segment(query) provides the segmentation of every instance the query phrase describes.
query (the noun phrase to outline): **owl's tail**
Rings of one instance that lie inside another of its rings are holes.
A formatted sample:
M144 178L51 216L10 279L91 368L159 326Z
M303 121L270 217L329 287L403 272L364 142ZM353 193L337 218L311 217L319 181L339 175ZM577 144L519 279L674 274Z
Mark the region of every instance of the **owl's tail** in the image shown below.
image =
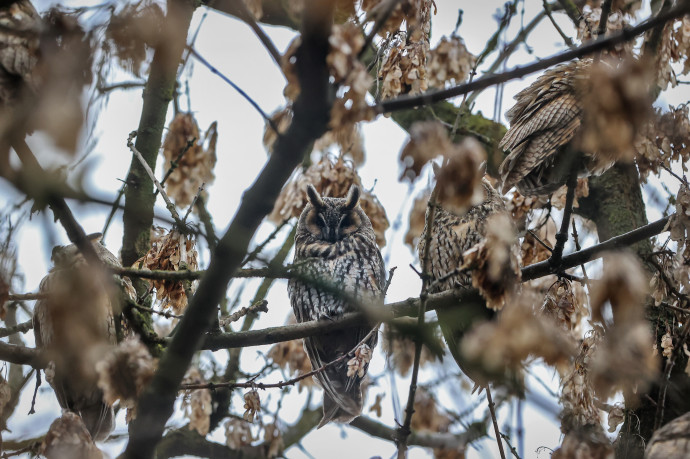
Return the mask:
M356 393L351 392L342 394L336 402L328 393L324 393L323 410L323 417L317 428L320 428L330 422L348 423L361 414L363 402L360 389L357 386L355 389Z
M80 414L85 425L92 437L94 441L99 440L103 440L109 435L113 428L114 415L112 407L111 407L104 403L98 403L81 409Z

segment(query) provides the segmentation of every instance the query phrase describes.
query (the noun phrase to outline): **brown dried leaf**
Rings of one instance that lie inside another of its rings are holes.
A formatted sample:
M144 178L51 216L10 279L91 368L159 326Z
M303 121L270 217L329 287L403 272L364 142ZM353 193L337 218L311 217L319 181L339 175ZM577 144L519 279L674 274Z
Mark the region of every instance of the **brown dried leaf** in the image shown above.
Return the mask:
M455 144L447 152L445 157L449 160L436 172L437 188L437 198L444 208L462 216L470 207L481 203L484 198L484 188L482 184L482 175L479 171L481 163L486 160L486 153L477 140L472 137L467 137L459 144Z
M486 236L480 243L463 253L463 268L472 269L472 285L477 288L486 300L486 306L491 309L498 310L502 309L506 301L514 291L521 277L519 248L514 226L507 215L502 213L490 216L486 224L487 232Z
M435 400L431 394L425 389L421 387L417 389L414 404L414 411L415 415L412 418L410 427L415 431L442 432L447 432L452 420L446 415L440 412L438 408Z
M450 152L454 149L449 139L446 128L440 123L436 121L420 121L414 123L409 129L410 139L403 148L400 155L400 159L404 166L404 170L399 180L406 178L412 182L420 175L422 167L430 160L437 157L438 155L451 156Z
M475 65L476 58L468 51L462 39L458 36L453 35L450 38L442 37L437 46L429 52L427 70L429 77L429 85L433 87L442 88L448 83L457 85L465 81Z
M96 366L99 377L97 386L103 390L103 400L112 406L119 398L121 405L132 411L128 414L128 421L136 417L136 403L139 396L153 376L157 366L157 359L153 359L146 348L137 337L122 342L116 347L110 350Z
M213 170L216 163L217 123L211 123L202 140L195 118L189 113L180 113L170 123L168 133L163 143L163 152L166 166L170 166L174 162L178 163L175 169L169 176L165 184L166 191L178 207L185 207L191 204L194 198L199 192L199 188L204 184L208 185L214 182L215 176ZM182 158L178 159L184 151Z
M164 17L163 11L157 3L147 1L134 4L127 4L117 13L111 17L105 32L105 38L108 44L114 46L115 55L122 67L138 76L141 76L142 65L146 59L146 49L155 48L161 39Z
M637 133L652 113L652 107L648 89L650 84L649 72L644 63L628 59L617 66L601 61L590 66L587 71L589 78L582 79L580 91L583 96L583 120L580 139L580 146L584 151L593 152L595 164L590 170L604 170L612 163L616 161L632 162L635 156L634 142Z
M256 415L261 410L260 397L256 390L252 389L244 394L245 405L244 405L245 411L243 415L244 420L250 423L253 423Z
M255 440L251 431L251 425L247 422L243 420L235 418L230 418L225 424L226 445L235 450L239 450L241 447L249 445Z
M103 455L101 451L95 445L84 423L79 415L70 411L64 411L61 417L53 421L45 437L41 446L41 454L48 459L62 459L66 458L81 459L102 459Z
M174 229L159 241L154 241L150 250L133 265L152 270L177 271L181 269L198 270L197 252L195 248L195 241L190 237L182 235ZM157 298L162 301L161 308L171 308L177 315L185 310L188 300L186 295L183 281L157 280L151 281L156 290Z

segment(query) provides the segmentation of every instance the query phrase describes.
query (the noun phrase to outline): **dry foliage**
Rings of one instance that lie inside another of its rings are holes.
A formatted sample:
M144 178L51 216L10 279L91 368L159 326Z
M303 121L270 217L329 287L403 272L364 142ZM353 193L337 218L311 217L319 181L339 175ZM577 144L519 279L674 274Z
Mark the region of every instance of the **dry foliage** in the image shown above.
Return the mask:
M673 162L678 162L684 172L687 172L690 159L690 122L688 105L684 104L676 107L669 106L669 111L662 113L658 110L642 127L635 140L635 147L637 152L636 161L643 181L646 181L649 174L659 175L662 165L670 169Z
M147 348L142 344L138 338L131 338L120 343L108 352L103 359L96 364L96 370L99 376L98 385L103 391L103 400L112 406L118 399L121 405L127 408L127 423L136 417L136 403L145 386L150 382L157 367L157 360L152 358Z
M191 204L195 196L200 192L199 188L204 184L208 185L214 182L215 176L213 170L216 163L217 123L213 122L204 135L202 140L197 123L192 114L188 113L179 113L171 122L168 128L168 132L163 143L163 153L166 169L176 163L175 168L165 183L166 191L178 207L185 207Z
M580 147L585 151L595 153L596 164L592 170L606 170L614 161L623 161L632 162L635 156L634 141L637 133L652 112L649 94L650 81L648 69L644 62L634 61L629 59L616 66L602 61L589 66L587 79L580 81L585 87L580 89L582 95L583 117L580 140Z
M475 64L476 58L467 49L462 39L457 36L451 36L450 38L442 37L436 48L429 51L427 69L429 81L429 85L433 87L442 88L449 84L459 84L465 81L472 71Z
M94 443L80 416L70 411L64 411L61 417L53 421L42 443L40 453L48 459L63 459L67 458L76 459L100 459L104 456Z
M199 435L205 436L209 433L210 423L210 416L212 412L212 402L211 391L208 389L196 389L185 395L182 406L183 405L185 415L189 420L189 429L197 431ZM188 372L184 381L185 384L203 384L207 382L198 367L192 367Z
M244 420L250 423L253 423L256 416L261 410L260 396L256 390L252 389L244 394L244 399L245 403L244 405L245 411L243 415Z
M576 353L574 341L564 334L559 328L554 326L552 321L533 310L533 305L539 302L540 296L534 292L524 289L522 294L505 305L497 320L481 324L466 335L461 343L461 352L484 373L485 379L483 383L501 378L506 374L506 369L520 381L522 380L521 369L525 360L530 356L541 357L547 364L561 367L567 364Z
M366 344L361 344L355 351L355 355L347 363L347 376L348 378L356 376L363 378L365 374L368 364L371 360L372 354L372 349Z
M233 449L239 449L244 446L250 445L255 439L252 433L250 424L246 420L235 418L229 418L225 424L225 434L227 446Z
M564 278L561 278L551 285L546 294L542 309L542 314L552 319L559 327L565 331L570 332L575 330L580 322L587 314L587 297L582 286L578 283L574 283Z
M643 391L656 376L658 369L658 362L653 353L653 341L649 324L644 315L643 303L647 293L648 282L637 259L633 255L626 253L611 253L604 257L605 269L600 281L593 286L590 298L593 319L605 324L605 333L602 341L592 359L591 364L592 382L597 394L604 399L621 389L627 397ZM607 302L611 305L613 320L611 325L604 319L603 308Z
M463 269L472 269L472 285L477 288L486 300L486 306L491 309L500 310L512 294L521 277L520 267L521 263L515 232L512 223L504 213L498 213L489 217L486 224L487 230L486 236L480 243L463 253Z
M182 235L177 230L173 230L157 240L152 234L152 246L148 253L136 262L135 266L151 270L178 271L182 269L198 270L197 252L195 248L195 241L190 237ZM185 310L188 300L185 289L192 286L185 287L185 281L151 280L151 284L155 287L158 300L161 300L162 308L171 308L177 315Z
M267 356L271 359L273 363L279 366L280 368L289 370L287 375L295 377L312 371L311 363L305 351L301 340L292 340L274 344L270 349ZM313 378L304 378L297 383L300 393L303 387L310 389L314 384ZM291 312L285 325L289 325L297 323L293 313Z
M138 76L142 75L142 68L147 56L147 49L154 49L162 40L164 17L163 11L157 3L150 1L145 1L132 4L127 4L119 11L112 15L105 32L105 39L104 46L112 47L116 58L123 68Z
M423 388L418 388L416 394L414 405L414 410L415 414L412 418L411 424L411 428L415 431L442 432L447 432L448 428L451 423L451 419L439 410L437 403L432 394Z
M384 324L383 329L382 346L383 350L391 359L391 364L400 376L407 376L413 364L415 351L415 342L409 337L401 333L394 327L392 327L388 324ZM438 360L436 355L423 345L420 358L420 367L423 367ZM410 323L416 322L416 319L409 319ZM439 337L438 342L442 346L442 342Z

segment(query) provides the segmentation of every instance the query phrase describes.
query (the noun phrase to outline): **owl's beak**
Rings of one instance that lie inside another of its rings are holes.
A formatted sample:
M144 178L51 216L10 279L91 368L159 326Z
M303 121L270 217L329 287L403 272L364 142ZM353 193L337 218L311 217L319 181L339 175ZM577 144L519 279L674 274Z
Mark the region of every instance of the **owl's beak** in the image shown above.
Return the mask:
M337 241L339 238L339 233L340 233L338 228L333 228L328 226L324 226L323 228L322 226L322 235L323 239L327 241L332 243Z

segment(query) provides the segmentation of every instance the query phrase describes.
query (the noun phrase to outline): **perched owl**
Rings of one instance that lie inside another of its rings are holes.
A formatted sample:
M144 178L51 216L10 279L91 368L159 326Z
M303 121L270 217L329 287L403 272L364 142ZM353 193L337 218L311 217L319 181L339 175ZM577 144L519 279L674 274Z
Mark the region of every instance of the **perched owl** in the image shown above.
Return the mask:
M650 459L675 459L686 458L690 456L690 413L687 413L674 419L659 429L655 431L646 448L645 458Z
M498 169L502 180L502 191L505 192L515 185L523 195L543 195L550 194L566 183L571 169L580 174L593 172L600 167L590 154L578 152L572 141L576 137L582 121L582 81L587 78L587 70L592 64L592 59L582 59L559 65L547 71L532 84L515 96L516 104L505 114L510 123L510 127L500 143L500 147L510 152ZM597 170L598 174L604 170Z
M295 238L295 263L305 262L300 269L302 276L315 279L313 283L292 279L288 282L288 292L297 321L330 320L346 313L356 311L355 305L336 294L328 293L318 287L321 282L342 290L345 296L364 302L382 300L385 281L385 270L383 261L370 220L359 205L360 189L352 185L346 198L321 197L312 185L307 188L308 202L300 217ZM330 421L349 422L361 413L363 401L360 387L364 374L360 373L348 377L347 359L315 375L315 379L324 390L323 415L319 428ZM371 330L371 326L362 325L304 339L304 346L314 370L351 351ZM372 350L377 342L377 335L373 334L366 343ZM363 369L365 374L368 367L368 362Z
M458 215L444 208L440 204L436 206L431 230L426 225L419 240L418 249L420 263L423 263L426 246L426 239L429 238L428 264L429 284L429 293L438 293L453 289L469 289L473 287L472 272L463 272L450 275L457 268L463 266L464 258L463 254L484 240L489 230L488 226L495 217L501 215L508 216L504 202L499 194L485 178L482 182L484 196L482 202L472 207L464 215ZM473 367L459 350L463 336L478 323L493 319L497 312L486 305L486 300L476 292L464 296L462 303L457 307L440 308L436 311L442 333L452 355L463 372L475 382L481 381ZM519 276L517 254L517 239L513 246L504 247L508 256L504 266L500 267L499 280L486 282L484 286L487 291L484 295L496 293L502 295L513 285ZM515 231L511 226L507 231Z
M40 284L40 292L46 296L37 301L33 313L33 327L37 347L45 349L50 363L45 372L46 378L54 390L61 407L78 413L94 439L104 439L113 428L113 409L103 401L103 392L98 388L95 364L109 345L116 344L114 310L119 312L121 294L111 274L103 267L88 263L75 245L54 247L52 255L54 266ZM91 236L89 237L100 260L106 265L120 266L117 258ZM130 283L124 290L131 296L133 292Z
M41 19L31 2L27 0L3 2L0 8L0 106L10 105L18 101L24 88L34 86L33 70L36 64L39 46L39 38Z

